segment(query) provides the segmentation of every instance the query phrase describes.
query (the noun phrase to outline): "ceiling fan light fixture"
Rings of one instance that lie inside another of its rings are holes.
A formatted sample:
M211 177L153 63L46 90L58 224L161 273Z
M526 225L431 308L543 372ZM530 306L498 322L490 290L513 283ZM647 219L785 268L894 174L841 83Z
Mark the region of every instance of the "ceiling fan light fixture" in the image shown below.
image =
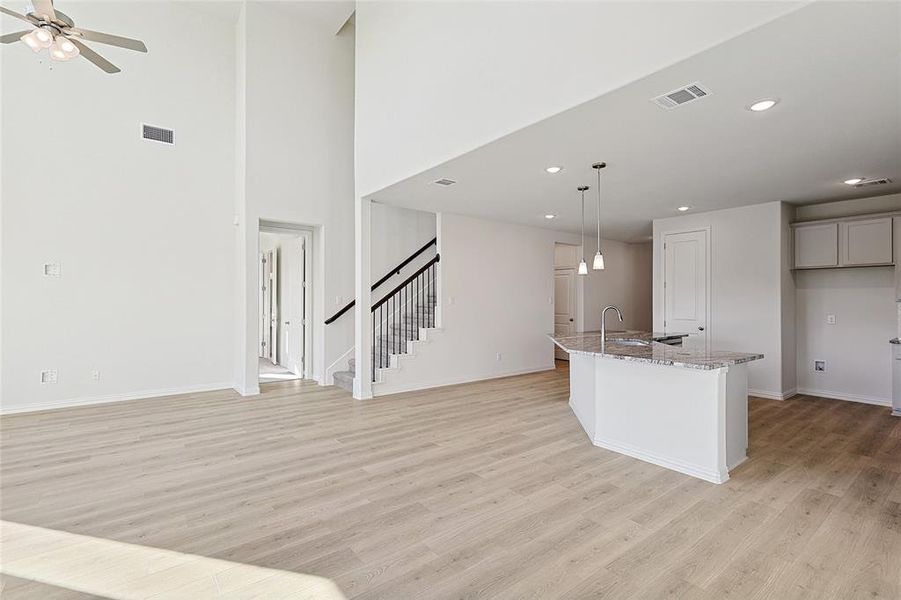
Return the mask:
M71 56L64 51L60 46L60 44L55 41L50 48L49 51L51 59L55 61L66 61L70 60Z
M23 43L36 53L41 51L43 47L42 47L40 43L35 36L35 32L33 31L23 35L19 38Z
M69 39L61 35L57 37L56 41L57 45L62 52L64 52L67 57L73 58L79 55L80 51L76 45Z
M37 28L33 33L34 39L40 44L41 48L48 48L52 45L54 41L54 37L52 33L48 30L43 28Z

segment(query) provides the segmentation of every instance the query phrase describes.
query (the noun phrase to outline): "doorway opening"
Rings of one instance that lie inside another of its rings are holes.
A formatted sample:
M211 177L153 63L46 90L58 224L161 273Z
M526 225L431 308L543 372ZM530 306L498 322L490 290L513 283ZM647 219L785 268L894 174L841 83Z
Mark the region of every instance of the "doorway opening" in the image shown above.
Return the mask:
M578 324L577 320L580 290L576 275L579 258L579 247L557 242L554 248L554 336L568 335L578 332ZM555 344L555 365L559 368L568 368L569 355Z
M259 231L258 260L259 286L258 376L261 383L310 378L311 352L311 333L309 325L311 321L311 233L305 230L261 223Z

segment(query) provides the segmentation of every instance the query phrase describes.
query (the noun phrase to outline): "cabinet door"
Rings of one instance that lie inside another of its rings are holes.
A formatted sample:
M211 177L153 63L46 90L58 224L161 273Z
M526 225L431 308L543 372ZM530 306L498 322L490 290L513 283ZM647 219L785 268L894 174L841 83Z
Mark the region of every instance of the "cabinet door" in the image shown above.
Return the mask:
M827 223L826 224L804 225L799 225L794 228L794 268L810 268L833 267L838 266L838 223Z
M841 266L850 266L884 265L893 263L892 218L881 218L840 222Z

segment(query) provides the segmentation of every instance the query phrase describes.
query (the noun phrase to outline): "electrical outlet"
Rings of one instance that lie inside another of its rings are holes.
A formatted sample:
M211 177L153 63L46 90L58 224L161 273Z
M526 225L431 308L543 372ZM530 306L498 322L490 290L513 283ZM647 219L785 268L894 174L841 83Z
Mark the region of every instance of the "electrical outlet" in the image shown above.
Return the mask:
M835 315L827 315L827 324L834 324L836 323L836 319Z
M822 360L815 360L814 363L814 371L817 372L825 372L826 370L826 362Z
M496 359L497 361L501 361L502 359L502 355L501 353L497 353L496 355Z
M55 370L46 370L41 372L41 378L40 380L42 384L56 384L58 379L58 372Z
M336 296L335 300L335 304L339 306L342 304L343 304L343 298L340 296Z
M91 373L91 379L94 381L100 381L101 377L101 372L98 370L93 370Z

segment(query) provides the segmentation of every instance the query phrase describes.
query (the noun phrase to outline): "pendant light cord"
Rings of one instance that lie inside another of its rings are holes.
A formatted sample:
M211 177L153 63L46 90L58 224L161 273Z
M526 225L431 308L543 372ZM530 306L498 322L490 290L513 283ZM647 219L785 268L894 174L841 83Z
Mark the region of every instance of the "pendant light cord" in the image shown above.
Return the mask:
M598 178L597 187L598 200L597 207L597 244L598 252L600 252L601 244L601 230L600 221L601 199L601 176L600 169L596 169L597 171L597 180Z
M584 248L584 195L585 191L583 189L581 192L581 214L582 212L581 219L581 253L582 259L584 262L584 255L585 257Z

